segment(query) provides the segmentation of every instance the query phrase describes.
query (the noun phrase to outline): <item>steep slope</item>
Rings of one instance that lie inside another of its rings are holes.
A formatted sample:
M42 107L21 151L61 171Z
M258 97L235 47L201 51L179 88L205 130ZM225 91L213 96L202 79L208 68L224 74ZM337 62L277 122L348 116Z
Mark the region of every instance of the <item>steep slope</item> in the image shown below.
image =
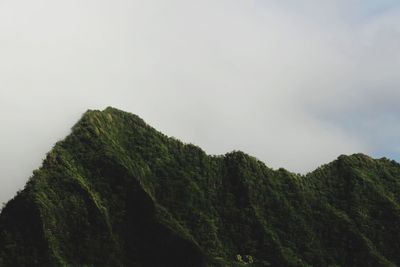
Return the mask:
M272 170L256 159L241 152L234 152L221 156L208 156L199 148L168 137L158 132L134 115L108 107L105 111L88 111L74 127L68 137L54 146L40 169L35 171L23 191L7 204L0 215L0 266L209 266L400 266L399 246L400 228L400 165L385 159L375 160L363 155L343 156L304 177L282 169Z

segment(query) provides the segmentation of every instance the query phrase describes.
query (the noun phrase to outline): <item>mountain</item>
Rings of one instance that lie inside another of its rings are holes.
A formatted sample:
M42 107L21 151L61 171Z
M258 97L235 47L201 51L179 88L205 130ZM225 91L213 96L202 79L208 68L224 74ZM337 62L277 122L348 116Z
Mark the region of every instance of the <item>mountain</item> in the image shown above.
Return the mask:
M168 137L152 128L137 116L112 108L101 111L88 111L73 128L70 135L56 144L39 169L34 171L24 189L5 205L0 216L0 266L32 267L61 266L110 266L179 267L231 266L400 266L400 164L386 159L374 159L361 154L344 156L306 175L294 174L283 169L273 170L255 158L241 152L232 152L222 156L210 156L198 147Z

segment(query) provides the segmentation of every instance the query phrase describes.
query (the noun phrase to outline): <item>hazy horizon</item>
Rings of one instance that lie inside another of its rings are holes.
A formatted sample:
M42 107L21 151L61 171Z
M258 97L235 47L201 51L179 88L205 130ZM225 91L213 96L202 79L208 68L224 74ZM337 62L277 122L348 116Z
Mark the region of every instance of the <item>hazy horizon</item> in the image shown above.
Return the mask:
M179 0L165 1L90 0L86 1L49 1L6 0L0 2L0 115L3 128L0 135L0 203L9 200L26 182L34 169L39 168L42 160L55 143L65 137L73 125L87 109L101 109L111 106L136 114L158 130L168 135L199 146L210 154L224 154L233 150L241 150L258 158L273 168L283 167L291 171L305 173L333 160L341 154L364 153L378 158L383 156L400 161L399 123L400 77L400 5L399 1L343 0L327 3L313 0L295 1L224 0L191 2Z

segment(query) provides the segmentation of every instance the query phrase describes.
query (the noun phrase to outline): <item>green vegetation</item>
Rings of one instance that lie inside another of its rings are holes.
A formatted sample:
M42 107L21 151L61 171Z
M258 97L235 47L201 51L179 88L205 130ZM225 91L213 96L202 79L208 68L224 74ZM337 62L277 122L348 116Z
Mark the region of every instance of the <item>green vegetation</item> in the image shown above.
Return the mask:
M44 161L42 167L35 171L24 189L5 205L0 216L0 266L42 266L132 266L159 267L246 266L251 267L274 266L400 266L400 164L386 159L375 160L364 155L340 156L337 160L303 176L282 169L272 170L253 157L237 151L221 156L208 156L200 148L163 135L134 115L108 107L105 111L87 111L66 139L56 144Z

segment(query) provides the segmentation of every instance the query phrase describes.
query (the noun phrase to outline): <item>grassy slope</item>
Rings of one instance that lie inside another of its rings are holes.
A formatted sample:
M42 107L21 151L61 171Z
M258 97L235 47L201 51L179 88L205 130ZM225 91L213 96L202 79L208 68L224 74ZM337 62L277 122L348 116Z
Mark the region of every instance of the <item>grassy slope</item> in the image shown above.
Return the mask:
M256 159L241 152L234 152L221 156L208 156L200 148L169 138L147 125L139 117L111 108L101 111L88 111L74 127L72 133L64 141L57 143L44 162L42 168L34 172L25 189L6 205L0 216L0 266L243 266L400 266L399 246L400 228L400 167L397 163L383 159L375 160L363 155L344 156L303 177L281 169L274 171ZM238 261L238 254L244 260Z

